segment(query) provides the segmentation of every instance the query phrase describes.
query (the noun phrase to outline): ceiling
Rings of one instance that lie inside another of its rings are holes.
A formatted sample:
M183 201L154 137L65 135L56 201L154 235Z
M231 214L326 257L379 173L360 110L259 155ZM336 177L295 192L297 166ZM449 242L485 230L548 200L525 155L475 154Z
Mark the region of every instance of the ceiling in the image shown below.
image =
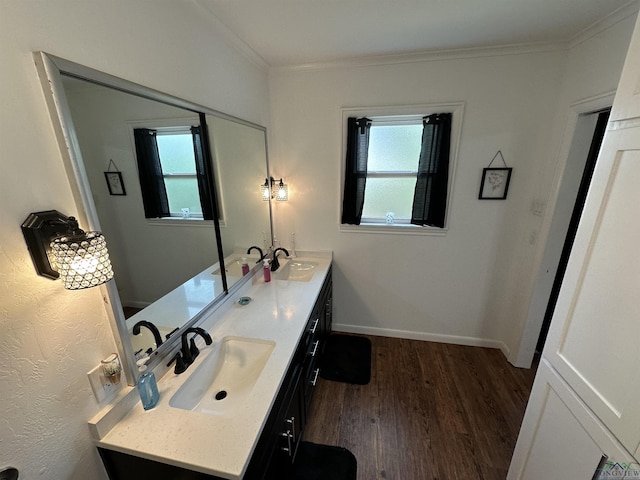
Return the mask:
M271 66L300 65L333 62L357 57L417 53L439 50L550 42L569 41L599 20L621 8L636 3L628 0L195 0L195 2L210 12L222 23Z

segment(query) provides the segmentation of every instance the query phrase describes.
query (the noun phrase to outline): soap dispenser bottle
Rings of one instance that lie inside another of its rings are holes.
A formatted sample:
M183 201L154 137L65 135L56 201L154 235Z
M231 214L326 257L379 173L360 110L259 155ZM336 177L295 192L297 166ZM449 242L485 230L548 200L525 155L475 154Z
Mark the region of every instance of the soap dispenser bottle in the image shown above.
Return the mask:
M270 269L269 260L265 259L264 261L263 259L263 270L264 282L267 283L271 281L271 273Z
M137 387L144 409L148 410L156 406L159 400L159 392L158 390L155 376L153 372L148 370L146 363L149 359L148 356L136 361L140 374L137 385Z
M242 257L242 272L243 276L247 275L250 271L250 268L248 264L247 257Z

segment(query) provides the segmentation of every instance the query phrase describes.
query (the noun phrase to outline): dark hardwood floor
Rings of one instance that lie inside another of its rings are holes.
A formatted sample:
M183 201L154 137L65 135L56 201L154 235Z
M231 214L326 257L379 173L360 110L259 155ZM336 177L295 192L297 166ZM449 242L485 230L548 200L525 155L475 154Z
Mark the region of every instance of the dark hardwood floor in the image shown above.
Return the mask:
M309 442L346 447L355 455L358 463L358 480L424 480L428 479L451 480L504 480L515 444L535 373L535 369L525 370L511 366L499 350L381 337L369 336L372 342L372 379L368 385L354 385L318 379L304 438Z

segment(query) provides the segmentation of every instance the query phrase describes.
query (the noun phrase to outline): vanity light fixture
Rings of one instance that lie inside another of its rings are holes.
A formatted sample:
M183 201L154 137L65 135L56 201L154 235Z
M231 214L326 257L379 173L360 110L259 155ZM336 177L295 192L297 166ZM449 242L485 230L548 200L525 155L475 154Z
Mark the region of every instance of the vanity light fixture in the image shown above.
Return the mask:
M261 196L263 201L267 201L271 198L272 198L271 190L271 186L269 180L269 179L265 179L265 183L260 186ZM271 177L270 179L272 183L273 181L273 177Z
M269 177L269 179L265 179L265 183L260 186L261 192L261 196L263 201L267 201L271 198L277 201L288 201L288 185L284 183L282 178L277 182L273 177Z
M288 201L288 185L283 183L282 177L280 180L273 188L276 192L274 193L276 201Z
M55 210L31 213L22 224L22 231L38 275L53 279L61 278L66 289L75 290L98 286L113 278L113 273L104 236L100 232L92 231L86 232L79 228L77 220L73 217L68 217Z

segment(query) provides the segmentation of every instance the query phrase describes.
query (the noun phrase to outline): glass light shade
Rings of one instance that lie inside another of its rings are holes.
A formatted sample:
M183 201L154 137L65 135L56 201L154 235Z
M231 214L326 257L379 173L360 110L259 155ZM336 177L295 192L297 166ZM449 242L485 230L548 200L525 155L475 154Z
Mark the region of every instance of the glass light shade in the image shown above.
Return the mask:
M264 183L266 184L261 185L260 190L261 188L261 196L263 201L268 201L271 197L271 189L267 182Z
M104 236L99 232L86 232L86 234L67 237L58 237L51 242L51 248L56 267L66 289L75 290L98 286L110 280L113 276L112 268Z
M281 179L280 182L275 184L273 188L275 191L275 197L277 201L287 201L288 199L288 185L284 184Z

